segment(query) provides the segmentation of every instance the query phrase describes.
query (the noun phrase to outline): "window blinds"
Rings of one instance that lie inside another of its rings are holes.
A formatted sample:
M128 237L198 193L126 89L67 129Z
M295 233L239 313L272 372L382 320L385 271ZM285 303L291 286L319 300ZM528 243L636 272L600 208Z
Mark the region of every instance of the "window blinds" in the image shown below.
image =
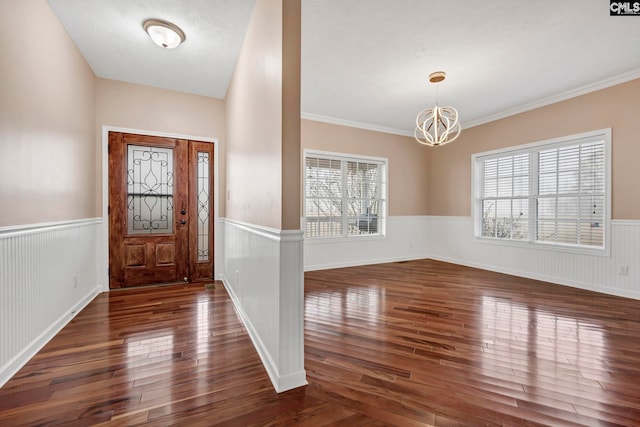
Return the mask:
M381 234L384 224L386 176L386 162L367 159L333 156L310 155L305 156L305 232L307 237L343 237Z
M581 143L546 145L514 153L480 157L480 195L479 199L481 216L480 236L490 238L532 241L549 244L559 244L592 247L604 247L604 240L606 171L605 140L589 140Z

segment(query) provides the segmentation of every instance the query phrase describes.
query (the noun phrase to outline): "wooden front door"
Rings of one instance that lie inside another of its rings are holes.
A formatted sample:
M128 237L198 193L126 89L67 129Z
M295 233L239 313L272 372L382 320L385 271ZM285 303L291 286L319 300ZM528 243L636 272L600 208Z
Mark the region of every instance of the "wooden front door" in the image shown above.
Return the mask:
M209 143L172 138L109 132L109 278L110 288L116 288L163 283L188 282L213 279L213 146Z

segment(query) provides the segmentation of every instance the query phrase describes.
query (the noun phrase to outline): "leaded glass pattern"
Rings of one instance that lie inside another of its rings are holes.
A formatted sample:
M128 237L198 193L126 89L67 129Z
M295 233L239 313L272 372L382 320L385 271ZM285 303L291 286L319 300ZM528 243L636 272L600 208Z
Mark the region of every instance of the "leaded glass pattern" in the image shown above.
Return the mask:
M144 146L129 145L127 153L127 234L169 234L173 232L173 149Z
M209 240L210 202L210 178L209 173L210 169L209 162L210 164L209 153L203 152L197 152L197 211L198 225L197 229L198 243L198 261L209 261Z

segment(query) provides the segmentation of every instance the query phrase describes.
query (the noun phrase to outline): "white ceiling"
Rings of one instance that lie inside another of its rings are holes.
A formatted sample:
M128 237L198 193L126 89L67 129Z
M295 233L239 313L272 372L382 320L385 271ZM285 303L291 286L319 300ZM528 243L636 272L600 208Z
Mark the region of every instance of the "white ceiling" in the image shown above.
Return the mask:
M95 73L99 77L192 93L224 99L229 84L254 5L256 0L49 0L50 5ZM150 18L162 19L178 25L186 33L186 41L176 49L167 50L154 45L143 29L143 21Z
M302 116L412 135L417 113L435 103L436 86L427 82L427 74L441 69L447 72L447 80L439 85L439 104L457 107L464 127L468 127L621 82L640 77L640 16L610 17L607 0L494 0L472 1L428 0L302 0ZM53 9L85 57L97 76L220 98L224 98L255 0L49 0ZM175 50L165 50L153 45L142 29L142 22L149 18L165 19L179 25L187 35L187 41Z

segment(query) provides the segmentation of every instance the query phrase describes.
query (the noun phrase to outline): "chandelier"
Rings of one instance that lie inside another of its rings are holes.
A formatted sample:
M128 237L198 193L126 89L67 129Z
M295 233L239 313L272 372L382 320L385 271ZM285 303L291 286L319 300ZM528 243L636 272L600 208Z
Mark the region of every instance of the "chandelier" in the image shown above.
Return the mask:
M434 108L427 109L419 113L416 119L415 139L422 144L430 146L438 146L446 144L453 141L460 135L461 129L456 109L452 107L438 107L438 99L437 84L445 79L446 73L442 71L430 73L429 78L430 83L436 83L436 104Z

